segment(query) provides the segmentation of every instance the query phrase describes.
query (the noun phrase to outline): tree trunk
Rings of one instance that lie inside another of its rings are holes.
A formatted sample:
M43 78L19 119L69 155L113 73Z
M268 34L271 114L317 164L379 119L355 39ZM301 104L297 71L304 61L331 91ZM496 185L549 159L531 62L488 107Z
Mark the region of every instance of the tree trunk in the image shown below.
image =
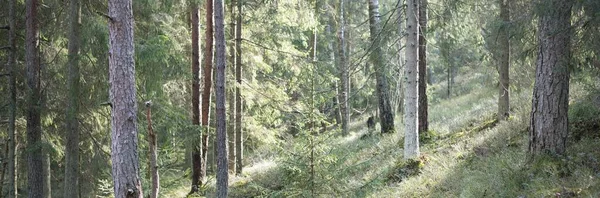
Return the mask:
M546 8L540 15L538 26L538 37L539 47L536 70L536 77L534 87L530 122L529 139L529 155L534 156L546 152L560 155L565 153L568 133L568 108L569 86L569 66L571 59L570 45L571 25L571 9L573 5L573 1L569 0L550 0L544 2Z
M191 6L192 48L192 117L192 124L198 126L200 125L200 76L199 37L199 22L198 5L194 3ZM200 175L202 164L201 155L202 157L201 148L201 138L194 138L191 145L192 147L192 182L190 194L198 192L201 182Z
M216 155L217 159L217 197L222 198L227 198L228 178L228 163L227 140L226 120L225 97L225 85L226 51L224 29L224 15L223 0L215 0L214 14L215 22L215 37L216 43L215 47L216 55L216 75L215 79L216 81L215 87L216 103L216 147L217 151Z
M42 134L40 110L41 108L40 95L41 97L40 82L41 66L39 63L39 35L37 11L38 4L38 0L26 0L26 54L27 84L28 85L27 96L28 107L27 114L27 143L28 169L27 173L28 189L28 196L34 198L44 197L45 182L44 184L45 171L43 164L43 157L41 133Z
M147 127L148 132L149 154L150 158L149 160L150 166L150 170L152 182L152 187L151 191L150 198L157 198L158 196L160 186L157 159L157 138L156 134L153 129L152 125L151 112L151 104L148 100L146 103L147 112L146 113L146 117L148 124L148 129Z
M341 89L339 97L340 103L341 118L342 126L342 134L346 137L349 133L349 125L350 119L348 98L349 90L349 74L346 55L346 49L345 26L346 26L345 19L345 0L340 0L338 10L338 24L338 56L339 61L338 61L340 73Z
M381 50L381 32L379 8L379 4L378 0L369 0L369 12L370 34L372 45L372 51L370 57L372 64L374 65L376 77L376 94L378 98L378 103L380 114L380 124L382 133L391 133L395 132L394 121L394 113L391 107L389 93L389 86L387 78L388 73L387 68L383 62L383 53Z
M235 129L236 159L236 174L241 175L243 166L243 142L242 119L242 104L241 91L240 87L242 82L241 78L242 66L242 59L241 61L242 53L241 43L242 39L242 0L237 0L237 7L236 30L236 45L235 64L236 91L235 95L236 99L235 110L236 115L235 118Z
M418 69L419 39L419 32L417 15L419 12L419 0L408 0L406 29L407 29L407 41L406 56L407 62L405 70L406 81L405 96L405 106L404 121L405 125L404 158L407 159L419 158L418 118L418 79L419 73Z
M142 188L139 176L139 169L137 127L137 103L135 82L134 41L134 24L132 6L132 0L109 0L108 5L109 11L108 15L110 19L108 23L109 27L109 63L110 101L112 105L111 118L111 136L112 144L111 148L112 174L114 186L114 194L116 198L132 197L143 198Z
M229 114L228 121L229 119L227 132L228 138L228 166L230 172L234 173L236 169L236 165L235 161L236 157L235 132L235 123L233 122L235 119L235 90L229 87L228 92L228 98L229 108L228 110ZM230 32L229 37L230 42L229 55L230 71L233 77L232 83L235 79L235 69L236 61L235 57L236 51L236 44L235 40L236 30L235 12L236 4L236 0L229 1L229 14L231 18L230 26L229 28Z
M509 66L510 62L509 31L508 26L510 22L509 3L510 0L497 0L500 5L500 19L502 20L502 24L500 27L498 36L499 52L498 61L499 83L499 96L497 118L499 120L504 120L508 118L509 114Z
M42 148L43 152L43 161L42 161L44 169L45 174L44 177L44 198L51 198L51 189L52 191L51 184L51 161L49 153L48 148L44 146L44 148ZM45 138L43 138L44 145L48 145L49 141Z
M65 140L65 174L64 197L70 197L74 198L79 197L79 174L80 170L79 165L79 122L78 118L80 93L79 88L80 81L79 64L79 54L80 32L81 19L80 17L81 9L79 0L70 0L69 33L69 41L68 45L69 49L68 62L68 101L66 116L67 116L66 120L67 130Z
M404 86L405 86L403 82L404 76L403 74L405 66L405 58L403 53L405 53L405 43L406 45L405 38L405 28L403 25L403 20L405 20L406 15L403 15L404 6L405 6L404 0L398 0L397 6L398 18L398 33L400 37L398 44L399 46L398 59L400 67L398 73L398 82L397 80L398 96L397 107L393 108L398 108L398 112L404 114ZM400 119L404 119L401 116Z
M200 184L202 184L205 179L208 162L207 158L209 143L209 117L211 97L212 78L213 72L212 73L213 50L213 0L207 0L205 6L206 4L206 16L205 14L206 22L205 40L204 63L204 87L202 95L202 139L202 149L200 179Z
M426 50L427 46L427 42L426 35L428 19L427 14L427 7L428 3L427 0L420 0L419 15L419 36L418 41L419 45L418 54L418 123L418 127L419 133L428 132L428 111L427 86L426 78L427 74L427 52Z
M9 27L8 44L11 48L8 55L8 71L10 75L9 80L9 89L10 93L9 100L9 112L8 145L8 152L7 179L7 198L15 198L17 194L16 171L16 130L15 126L16 116L16 77L17 70L16 61L17 50L16 49L16 17L15 13L16 5L16 0L9 0Z

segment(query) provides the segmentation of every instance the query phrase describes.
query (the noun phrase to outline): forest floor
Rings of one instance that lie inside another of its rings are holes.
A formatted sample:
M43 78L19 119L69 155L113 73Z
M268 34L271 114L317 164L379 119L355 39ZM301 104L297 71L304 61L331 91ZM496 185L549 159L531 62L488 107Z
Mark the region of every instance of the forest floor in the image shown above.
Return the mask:
M495 118L497 97L492 89L478 89L431 105L429 109L430 133L421 134L421 161L412 166L403 159L403 126L400 119L396 119L396 133L391 134L364 136L368 133L365 125L366 117L355 117L351 126L352 134L346 137L334 136L327 140L327 147L319 154L323 156L335 156L328 160L321 161L317 170L317 184L310 185L304 177L299 176L295 177L284 167L288 165L287 159L270 158L256 161L245 168L243 176L233 176L230 180L230 197L444 197L600 197L600 146L600 107L598 95L590 95L590 91L581 85L577 84L571 87L570 110L569 114L571 133L569 141L568 153L564 156L546 156L534 161L527 161L527 150L529 117L531 98L531 90L524 90L511 96L511 116L507 121L497 122ZM213 187L209 187L207 191L208 197Z

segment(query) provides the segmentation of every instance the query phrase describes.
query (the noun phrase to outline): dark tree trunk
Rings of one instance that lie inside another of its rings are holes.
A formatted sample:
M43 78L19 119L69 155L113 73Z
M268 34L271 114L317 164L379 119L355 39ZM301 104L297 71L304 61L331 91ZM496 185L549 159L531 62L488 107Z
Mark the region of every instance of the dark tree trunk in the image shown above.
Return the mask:
M220 198L226 198L228 193L227 191L228 185L228 162L227 139L225 103L226 99L225 94L226 52L224 28L224 15L223 0L215 0L214 12L215 24L215 45L216 57L215 61L216 65L215 87L216 103L216 138L217 184L216 182L217 189L216 196Z
M199 40L199 18L198 9L199 9L197 4L192 4L191 6L192 50L192 111L193 113L192 124L200 127L200 73ZM192 182L190 194L198 192L201 182L200 175L202 164L201 155L202 157L201 148L201 138L194 138L191 145L192 149Z
M418 66L418 96L418 127L419 133L428 132L428 111L427 86L426 78L427 74L427 42L426 35L428 19L427 14L427 8L428 4L427 0L420 0L419 17L419 26L420 28L419 33Z
M66 121L67 129L65 140L65 178L64 193L64 197L70 197L75 198L79 196L79 174L80 170L79 165L79 122L78 118L80 93L79 88L80 83L79 62L80 24L81 26L81 21L80 17L81 9L79 0L70 0L69 33L69 37L68 74L68 86L69 90L67 111L66 113L67 117Z
M379 4L378 0L368 0L369 6L370 35L372 44L372 51L370 59L375 69L376 79L377 83L376 88L376 94L378 98L378 105L380 113L380 124L382 133L391 133L395 132L394 121L394 113L390 103L389 90L389 86L386 75L388 74L387 68L383 62L383 53L381 50L381 32L379 8Z
M230 172L234 173L236 169L236 165L235 161L236 157L235 132L235 122L234 124L235 116L235 90L230 87L228 90L228 101L229 105L228 110L229 114L228 119L229 120L228 125L227 133L228 137L228 166ZM236 27L235 14L236 0L229 1L229 14L231 18L229 29L230 31L229 37L230 43L229 54L230 72L234 78L229 82L235 85L233 82L235 81L235 69L236 61L235 57L236 51L236 41L235 43Z
M237 7L236 30L236 41L235 66L236 90L235 97L236 102L235 107L235 128L236 160L235 158L236 166L236 174L241 175L243 166L243 141L242 118L242 104L241 91L240 87L242 82L241 78L242 76L242 59L241 61L242 53L241 43L242 39L242 0L237 0Z
M509 68L510 60L509 31L508 26L510 22L509 4L510 0L498 0L500 8L500 19L502 20L502 24L500 27L498 37L498 44L499 52L498 61L499 83L499 96L498 105L497 120L504 120L508 118L509 114Z
M112 144L111 149L112 173L114 188L114 194L116 198L134 197L139 198L143 197L142 187L139 176L139 165L137 129L137 103L135 82L134 41L134 24L132 6L132 0L109 0L108 4L109 14L109 63L110 101L112 105L111 118L111 136Z
M536 78L534 86L530 123L529 138L529 153L532 157L542 153L564 154L566 150L568 131L568 108L569 86L569 66L571 59L570 45L571 25L571 10L574 1L570 0L549 0L544 2L545 6L545 10L541 12L538 24L538 37L539 47L536 71Z
M45 174L45 170L43 166L43 156L41 135L42 133L40 112L42 107L40 101L41 94L40 79L41 68L38 55L39 51L39 29L37 13L38 0L26 0L26 54L27 84L28 85L27 96L28 107L27 114L27 144L28 168L27 172L28 190L28 196L32 198L44 197L45 182L44 184Z
M205 16L206 20L205 43L204 60L204 87L202 95L202 132L202 149L200 179L200 183L202 183L206 176L206 172L208 163L207 157L209 145L209 120L211 96L212 79L213 71L212 73L213 53L213 0L206 0L206 12Z
M9 25L8 44L10 47L8 58L9 85L10 96L9 97L9 116L8 141L7 143L8 147L7 152L8 156L7 175L7 198L15 198L17 193L16 172L16 130L15 126L16 116L16 72L16 23L16 17L15 13L16 5L16 0L9 0Z

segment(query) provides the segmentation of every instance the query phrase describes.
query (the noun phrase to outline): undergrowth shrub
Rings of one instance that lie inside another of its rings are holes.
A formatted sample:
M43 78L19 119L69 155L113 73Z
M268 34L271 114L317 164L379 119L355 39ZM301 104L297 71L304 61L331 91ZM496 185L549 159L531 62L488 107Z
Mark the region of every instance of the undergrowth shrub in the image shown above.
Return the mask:
M578 141L584 138L596 138L600 137L600 109L590 101L585 101L573 104L572 104L569 111L570 133L573 140Z
M396 162L389 173L387 177L387 181L388 183L392 183L396 182L397 183L401 182L407 178L415 176L420 174L425 166L426 158L422 156L421 158L415 159L409 159L407 160L401 159Z

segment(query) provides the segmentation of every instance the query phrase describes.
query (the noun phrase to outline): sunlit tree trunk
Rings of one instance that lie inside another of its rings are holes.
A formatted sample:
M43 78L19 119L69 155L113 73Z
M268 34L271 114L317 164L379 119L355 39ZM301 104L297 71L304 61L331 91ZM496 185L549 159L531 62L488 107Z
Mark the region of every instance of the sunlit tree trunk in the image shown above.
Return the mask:
M79 55L80 31L81 19L80 17L81 9L79 0L70 0L69 33L69 41L68 45L69 49L68 62L68 88L69 92L68 97L68 102L66 116L67 116L66 120L67 130L65 140L65 180L64 191L64 197L70 197L75 198L79 196L79 174L80 170L79 165L79 119L78 119L80 90Z
M502 20L502 24L500 27L498 37L498 44L499 52L498 61L499 83L499 96L498 105L497 120L505 120L509 115L509 72L510 56L509 35L509 31L508 26L510 22L510 18L509 5L510 0L498 0L500 8L500 19Z
M428 111L427 86L426 78L427 74L427 42L426 35L428 19L427 14L427 0L420 0L419 15L419 36L418 40L419 45L418 54L418 127L419 133L426 132L428 131Z
M227 198L228 178L228 164L227 141L226 118L225 99L225 81L226 55L224 27L224 11L223 0L215 0L214 10L215 26L215 45L216 57L215 61L216 65L215 89L216 101L216 145L217 153L216 151L217 165L217 189L216 196L220 198Z
M390 102L389 85L387 76L389 72L383 61L383 53L381 49L381 30L379 8L379 0L368 0L369 6L370 37L372 44L372 50L370 59L375 68L376 82L376 94L378 98L378 106L380 113L380 124L382 133L391 133L395 132L394 121L394 114Z
M242 53L241 43L242 39L242 0L237 0L237 7L236 30L236 58L235 65L236 90L235 115L235 127L236 133L235 137L236 151L236 174L242 174L243 162L243 141L242 118L242 104L241 91L240 87L242 82L241 78L242 76L242 59L241 61Z
M9 14L9 23L8 44L10 47L8 54L9 87L10 94L9 95L9 114L8 143L7 141L8 148L7 152L8 156L7 172L6 176L7 180L7 185L6 194L8 198L16 198L17 186L16 180L17 176L16 167L16 130L15 126L16 116L16 90L17 92L16 83L16 54L17 51L16 46L16 17L15 13L16 5L16 0L9 0Z
M234 119L235 121L235 89L229 88L228 91L229 111L227 135L228 135L228 151L229 155L228 159L229 171L234 173L236 169L236 162L235 164L236 154L236 146L235 142L236 136ZM236 60L235 56L236 52L236 44L235 40L236 30L236 18L235 16L236 0L231 0L229 3L230 26L229 28L230 32L229 37L230 42L229 55L230 71L233 77L233 82L235 79L235 70Z
M199 35L199 20L198 5L194 3L191 6L191 16L192 57L192 124L196 126L200 126L200 59L199 52L200 54ZM191 145L192 147L192 182L190 194L198 192L199 185L201 185L200 173L202 165L202 161L201 138L194 138Z
M556 154L564 154L566 150L568 131L568 109L569 87L569 66L571 59L570 43L571 29L571 10L574 1L570 0L548 0L543 2L545 10L540 12L540 17L538 21L538 42L539 48L536 67L536 77L534 87L530 122L529 139L529 153L532 157L545 152Z
M132 0L109 0L108 5L110 19L108 20L109 30L109 63L110 101L112 105L111 118L111 136L112 144L111 149L112 173L114 188L114 194L116 198L132 197L143 198L142 188L139 176L139 165L137 127L137 103L135 81L134 42L134 24L132 6Z
M342 127L342 134L345 136L349 134L349 123L350 119L348 98L349 90L349 75L346 54L346 47L345 28L346 24L345 19L345 0L340 0L338 7L338 62L339 66L338 66L340 73L341 89L339 93L340 106Z
M27 0L26 3L26 58L27 80L27 145L28 169L27 173L28 189L28 196L32 198L39 198L44 196L45 183L44 181L46 173L43 164L43 155L41 134L42 134L40 111L42 107L40 99L41 93L40 81L41 67L39 60L39 27L37 14L38 0Z
M405 125L404 158L407 159L417 158L419 154L418 123L418 72L419 36L418 20L419 6L419 0L407 0L407 20L406 27L407 31L406 52L406 57L407 61L405 71L406 84L405 93L405 104L404 121Z
M203 128L202 139L202 156L201 158L202 162L200 174L200 184L205 180L207 167L208 163L207 157L209 145L209 117L211 97L212 78L213 74L212 70L213 56L213 0L207 0L205 6L206 4L206 12L205 16L206 22L205 41L204 62L204 86L202 96L202 124Z

